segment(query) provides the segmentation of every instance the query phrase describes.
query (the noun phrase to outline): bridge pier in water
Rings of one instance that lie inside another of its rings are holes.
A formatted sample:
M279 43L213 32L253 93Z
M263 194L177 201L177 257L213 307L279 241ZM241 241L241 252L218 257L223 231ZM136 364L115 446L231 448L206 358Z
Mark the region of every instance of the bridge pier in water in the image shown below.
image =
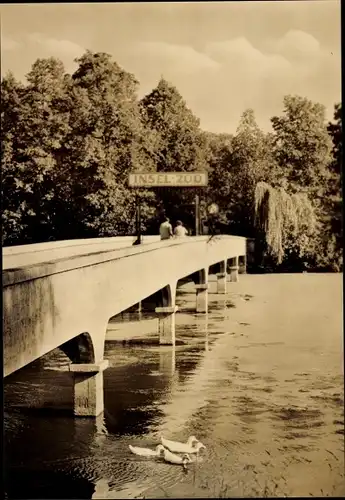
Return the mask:
M176 283L172 283L163 288L160 292L159 296L160 300L159 299L160 305L154 309L158 317L158 327L159 343L162 345L175 345L175 314L178 309L175 302L176 300Z
M102 334L102 328L93 330L91 334L87 332L80 334L61 345L60 349L67 355L71 362L69 366L69 371L73 377L73 411L75 416L82 417L96 417L104 411L103 380L103 371L108 367L109 361L103 359L104 353L104 337ZM99 335L95 334L95 331L99 331Z
M244 255L239 257L239 264L238 262L239 268L239 274L246 274L247 272L247 259L246 255Z
M96 364L85 363L81 364L71 364L69 370L73 373L74 383L74 416L91 417L96 417L104 411L103 378L103 371L107 368L109 364L108 360L104 360Z
M195 278L196 302L196 313L208 313L208 268L200 270L197 274L197 278Z
M199 313L207 313L208 311L208 284L206 283L204 284L197 284L196 287L196 312Z
M158 307L154 310L158 316L158 325L159 343L162 345L175 345L175 314L178 309L176 305L172 306L162 307Z
M238 282L239 278L238 277L240 267L239 266L239 257L237 256L235 257L230 259L229 274L229 281L232 282Z
M220 294L226 294L227 290L227 261L225 260L220 262L220 272L217 273L217 293Z

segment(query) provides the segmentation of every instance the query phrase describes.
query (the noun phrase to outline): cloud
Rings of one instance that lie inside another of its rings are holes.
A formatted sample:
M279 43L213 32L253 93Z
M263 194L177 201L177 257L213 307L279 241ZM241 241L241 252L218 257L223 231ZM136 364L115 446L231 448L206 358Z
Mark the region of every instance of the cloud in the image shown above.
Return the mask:
M262 41L259 48L243 36L221 41L209 41L204 47L204 55L218 64L216 72L205 69L202 78L185 78L179 82L174 80L191 108L200 117L203 128L219 131L234 131L242 112L250 106L254 109L260 126L266 130L270 130L270 118L282 112L283 97L288 94L298 94L324 104L331 109L335 101L340 100L340 54L327 52L315 37L303 31L291 30L282 35L279 39Z
M4 73L10 70L14 73L17 78L25 82L26 80L26 75L30 70L33 63L39 58L43 58L55 57L61 60L67 73L73 73L76 69L75 59L79 57L87 51L82 46L67 39L48 36L39 32L35 32L20 36L19 42L7 36L1 36L2 68ZM15 57L12 55L15 49Z
M318 56L320 53L321 49L319 41L314 37L308 33L298 30L289 30L283 37L275 41L272 48L275 52L281 54L290 59L299 58L308 58Z
M40 33L33 33L28 36L29 43L38 45L42 49L51 55L64 58L73 58L79 57L85 52L84 48L77 44L68 40L63 39L59 39L48 37Z
M272 54L266 54L255 48L245 37L239 37L234 39L224 41L208 43L205 48L205 52L212 58L222 64L228 66L232 66L238 73L242 71L245 73L258 73L262 75L269 73L280 71L285 71L290 69L290 62L280 55Z
M114 58L126 69L134 73L140 81L140 97L155 87L162 75L175 85L194 113L200 118L202 128L220 132L235 131L241 115L245 109L250 107L254 109L259 125L266 130L270 130L270 117L282 113L283 97L288 94L298 94L322 103L331 108L336 101L340 99L340 55L327 53L316 38L305 32L291 29L276 39L266 37L258 46L243 36L222 40L209 40L198 50L192 46L173 44L162 42L139 42L126 49L114 48Z
M159 66L163 69L168 69L174 72L183 72L188 74L206 70L215 70L219 67L218 63L207 56L207 55L197 51L193 47L186 45L178 45L161 42L139 42L135 48L138 57L148 59L146 60Z
M124 69L133 73L140 82L139 96L141 97L155 87L162 75L176 87L192 110L201 120L201 126L205 129L221 132L235 132L241 113L250 106L254 109L259 125L266 129L270 129L270 117L282 113L283 97L288 94L298 94L324 104L332 111L334 103L341 100L341 63L340 46L325 47L312 34L299 30L288 30L276 38L265 36L257 44L243 36L220 40L216 38L200 41L197 46L159 41L135 41L124 43L110 43L106 50ZM82 46L62 37L48 36L41 33L33 33L20 40L20 44L12 39L3 37L2 46L4 53L2 64L5 69L13 69L22 75L37 58L55 56L63 61L66 71L72 72L77 68L73 60L85 52ZM10 51L16 49L16 58ZM89 47L96 51L101 47Z
M1 36L1 50L4 51L9 51L14 50L20 46L19 42L16 41L10 38L5 36Z

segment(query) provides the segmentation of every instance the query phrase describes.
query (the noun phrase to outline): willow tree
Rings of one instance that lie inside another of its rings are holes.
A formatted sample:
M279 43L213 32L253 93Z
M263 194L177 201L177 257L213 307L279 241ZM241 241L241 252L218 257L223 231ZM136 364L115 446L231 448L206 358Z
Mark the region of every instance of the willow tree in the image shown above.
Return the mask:
M259 237L263 246L263 251L270 255L278 265L282 263L284 259L294 256L302 260L307 257L311 250L312 242L312 237L316 229L317 221L312 204L308 198L304 193L295 193L291 195L286 192L282 187L275 188L264 182L259 182L256 187L255 192L255 224L259 233Z

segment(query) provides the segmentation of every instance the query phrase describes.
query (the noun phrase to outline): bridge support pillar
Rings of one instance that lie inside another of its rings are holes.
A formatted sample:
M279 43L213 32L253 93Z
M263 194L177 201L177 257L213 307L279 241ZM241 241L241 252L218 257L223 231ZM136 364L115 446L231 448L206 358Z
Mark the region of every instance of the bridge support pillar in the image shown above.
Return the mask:
M247 260L246 255L244 255L239 258L239 274L246 274L247 270Z
M231 259L230 272L230 282L238 282L239 278L238 279L239 263L239 258L237 257L235 257Z
M207 313L208 311L208 285L207 283L205 284L197 284L196 287L196 312L201 313Z
M104 360L96 364L71 364L69 370L73 373L74 381L74 416L91 417L96 417L104 411L103 384L103 371L107 368L109 363L108 360Z
M224 272L217 274L217 293L220 294L226 294L227 290L227 274Z
M159 343L162 345L175 345L175 314L179 307L175 306L161 307L156 307L155 311L158 316L158 323Z
M217 272L217 293L220 294L226 294L227 290L227 284L226 286L227 278L227 260L225 260L220 262L220 269L218 274Z

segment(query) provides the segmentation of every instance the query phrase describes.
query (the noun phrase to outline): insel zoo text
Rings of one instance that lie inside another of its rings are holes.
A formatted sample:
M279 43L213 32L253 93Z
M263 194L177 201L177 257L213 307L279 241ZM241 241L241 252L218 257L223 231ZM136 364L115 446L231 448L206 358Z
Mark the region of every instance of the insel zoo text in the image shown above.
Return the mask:
M208 178L207 173L203 172L164 172L160 173L137 173L129 174L128 182L130 187L155 187L153 186L162 187L168 186L185 187L190 187L207 186L208 182Z

